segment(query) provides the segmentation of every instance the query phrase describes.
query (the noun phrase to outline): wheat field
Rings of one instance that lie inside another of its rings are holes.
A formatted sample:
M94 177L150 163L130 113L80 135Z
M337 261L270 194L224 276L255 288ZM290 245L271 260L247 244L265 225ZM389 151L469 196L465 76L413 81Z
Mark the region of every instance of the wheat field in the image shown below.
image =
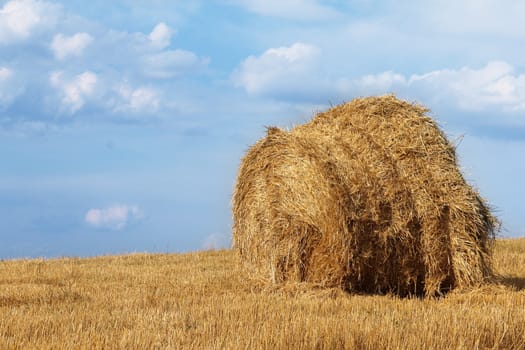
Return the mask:
M0 262L0 349L295 349L525 349L525 239L498 240L495 250L495 267L499 275L500 283L469 291L449 293L446 297L433 299L399 298L393 296L365 295L350 295L335 289L314 290L302 284L283 288L270 288L246 279L238 267L237 259L231 250L222 250L180 254L141 254L87 258L13 260Z

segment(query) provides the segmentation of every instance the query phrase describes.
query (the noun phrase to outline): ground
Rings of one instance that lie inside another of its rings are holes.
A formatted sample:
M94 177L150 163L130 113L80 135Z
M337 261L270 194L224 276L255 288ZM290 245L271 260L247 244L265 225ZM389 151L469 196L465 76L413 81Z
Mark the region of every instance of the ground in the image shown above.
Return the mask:
M495 246L494 263L500 282L468 291L453 292L442 298L428 299L409 298L401 299L394 296L354 295L337 290L313 290L305 285L272 288L247 278L240 269L234 252L227 250L207 251L185 254L141 254L87 258L15 260L0 262L0 349L73 349L77 348L102 349L179 349L183 348L208 349L340 349L525 349L525 239L499 239Z

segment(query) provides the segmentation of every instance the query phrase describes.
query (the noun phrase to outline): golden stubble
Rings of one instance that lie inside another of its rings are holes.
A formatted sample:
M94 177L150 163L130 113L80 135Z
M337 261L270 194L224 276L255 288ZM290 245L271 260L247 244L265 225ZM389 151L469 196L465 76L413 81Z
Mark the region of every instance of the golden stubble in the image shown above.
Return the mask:
M17 260L0 262L0 349L344 349L525 349L525 239L497 240L494 256L494 264L499 282L460 292L452 292L441 298L401 298L394 296L348 294L337 288L319 289L304 283L275 287L249 279L239 267L236 255L232 250L207 251L188 254L140 254L79 259L69 258L46 260Z

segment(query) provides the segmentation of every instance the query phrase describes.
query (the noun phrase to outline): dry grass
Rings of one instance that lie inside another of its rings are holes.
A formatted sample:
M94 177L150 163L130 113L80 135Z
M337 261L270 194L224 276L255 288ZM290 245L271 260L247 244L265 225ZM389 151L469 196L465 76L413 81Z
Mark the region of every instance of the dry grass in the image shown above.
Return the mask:
M226 250L177 255L135 255L82 259L24 260L0 262L0 349L182 349L284 349L521 349L525 349L525 239L497 241L495 253L495 269L500 275L501 285L493 285L463 293L453 292L442 298L417 299L346 294L338 289L314 290L299 285L294 288L266 289L248 284L232 251Z
M466 182L457 166L455 150L424 107L387 95L355 99L314 116L311 121L287 131L274 127L268 128L267 135L253 145L242 159L233 197L233 242L247 271L256 277L275 284L307 282L326 287L337 287L351 291L434 296L456 288L469 288L491 279L490 244L497 224L480 195Z

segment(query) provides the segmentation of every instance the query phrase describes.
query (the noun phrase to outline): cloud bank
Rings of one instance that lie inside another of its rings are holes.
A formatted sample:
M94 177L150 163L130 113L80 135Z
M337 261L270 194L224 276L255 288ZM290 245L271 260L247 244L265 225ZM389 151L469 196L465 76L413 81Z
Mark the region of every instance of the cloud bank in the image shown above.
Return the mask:
M207 69L210 59L199 55L193 51L180 48L172 48L172 38L177 31L165 22L157 22L149 32L118 31L68 12L66 7L49 1L29 0L13 0L4 4L0 9L0 108L5 113L0 120L0 128L16 129L15 124L34 122L54 124L74 122L79 120L92 122L151 121L151 116L170 116L180 112L173 107L185 97L173 87L182 78L187 79L200 74Z
M348 99L354 96L374 94L397 93L406 96L410 96L445 104L463 111L479 111L492 108L511 113L525 110L525 74L517 72L512 65L504 61L492 61L481 67L471 67L467 66L456 69L444 69L410 75L389 71L352 78L338 76L335 71L330 71L328 77L322 66L323 53L320 48L305 43L296 43L288 47L270 48L259 56L251 56L243 60L231 77L235 85L244 89L248 94L276 99L309 101L313 102L321 100Z
M363 0L352 2L291 1L227 0L224 9L231 10L231 4L257 15L248 17L255 23L242 23L244 42L224 44L217 36L211 46L193 39L188 29L180 33L169 19L157 16L128 30L115 29L95 18L89 19L67 11L73 6L40 0L6 1L0 9L0 47L3 51L0 61L0 128L16 130L15 124L34 125L76 123L153 123L201 114L217 114L213 104L225 110L232 109L225 100L253 101L255 111L263 104L275 110L284 105L300 110L339 102L363 95L392 93L433 106L437 105L460 112L518 114L525 109L525 73L519 61L488 55L484 59L452 61L437 57L437 63L418 69L418 61L431 61L432 52L422 58L422 51L456 50L456 45L468 46L460 52L484 52L484 46L468 47L473 40L458 39L455 44L448 31L451 26L466 39L477 33L486 34L485 25L493 29L494 35L523 36L523 22L517 14L524 6L505 0L506 11L497 1L467 2L463 3L431 1L423 5L411 0L402 6L404 11L392 11L400 5L389 0L378 6ZM473 14L463 21L449 20L466 12ZM267 24L268 32L255 31L256 25ZM489 38L478 41L491 46L494 41ZM416 22L408 24L403 20L410 15ZM399 53L401 46L407 48L406 58ZM225 29L210 25L209 31ZM203 99L214 100L204 105ZM414 33L412 26L420 30Z

